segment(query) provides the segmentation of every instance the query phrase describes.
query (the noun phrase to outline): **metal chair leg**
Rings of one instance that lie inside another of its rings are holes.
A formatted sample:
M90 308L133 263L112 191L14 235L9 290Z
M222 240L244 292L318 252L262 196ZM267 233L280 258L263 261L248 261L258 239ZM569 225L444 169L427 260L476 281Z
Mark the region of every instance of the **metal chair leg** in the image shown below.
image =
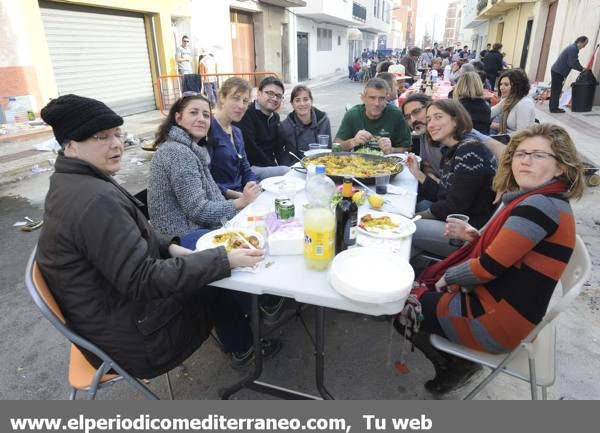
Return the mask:
M548 400L548 390L546 386L541 386L542 392L542 399L544 400Z
M537 390L537 381L535 369L535 359L534 359L530 357L528 361L529 361L530 379L531 390L531 394L532 400L536 400L538 399Z
M77 389L73 387L72 388L71 392L69 396L69 400L74 400L76 399Z
M174 400L174 398L171 383L170 379L169 372L166 372L165 374L168 390L170 400Z

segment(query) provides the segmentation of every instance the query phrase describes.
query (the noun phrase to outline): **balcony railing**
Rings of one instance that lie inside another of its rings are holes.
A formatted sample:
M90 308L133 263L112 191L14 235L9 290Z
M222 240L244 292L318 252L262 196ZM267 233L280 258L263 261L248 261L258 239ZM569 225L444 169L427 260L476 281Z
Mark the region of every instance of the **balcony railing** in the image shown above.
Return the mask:
M364 23L366 21L367 15L367 9L363 6L362 5L357 3L353 3L353 9L352 16L353 14L353 19L360 21Z
M488 4L488 0L478 0L477 6L477 10L478 14L481 13L482 10L485 9ZM492 2L495 3L495 1Z

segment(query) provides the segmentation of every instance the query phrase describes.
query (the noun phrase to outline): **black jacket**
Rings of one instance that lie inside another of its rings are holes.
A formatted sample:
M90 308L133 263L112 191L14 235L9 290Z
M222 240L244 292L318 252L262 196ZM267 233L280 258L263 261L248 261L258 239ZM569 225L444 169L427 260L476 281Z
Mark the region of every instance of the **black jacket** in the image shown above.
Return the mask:
M484 69L487 75L497 77L503 69L503 58L501 53L497 50L490 50L486 55L483 60L484 65Z
M85 161L60 155L57 159L45 203L44 224L39 240L36 260L66 319L68 326L103 349L133 375L144 378L158 376L178 365L196 350L207 337L212 326L209 309L203 300L207 284L230 275L229 263L224 248L212 249L180 258L169 258L168 247L171 241L155 232L139 209L140 203L113 180ZM86 357L96 366L100 364L93 355L86 353Z
M486 135L489 135L491 120L491 108L483 98L476 98L470 99L464 98L459 100L460 102L470 114L473 124L473 128Z
M240 122L234 122L233 124L241 129L243 134L246 153L249 161L251 165L267 167L281 164L285 159L283 155L283 145L278 138L278 126L280 121L279 114L275 112L270 116L265 115L261 110L256 108L256 104L254 100L249 105L247 110Z

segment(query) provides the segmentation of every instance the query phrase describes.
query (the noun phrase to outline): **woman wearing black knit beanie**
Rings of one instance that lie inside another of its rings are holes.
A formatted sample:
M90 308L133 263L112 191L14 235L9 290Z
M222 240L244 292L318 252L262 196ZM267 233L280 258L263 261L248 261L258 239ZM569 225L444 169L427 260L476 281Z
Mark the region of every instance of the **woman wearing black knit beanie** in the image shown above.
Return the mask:
M45 203L44 224L37 247L36 260L70 327L77 333L96 344L132 375L143 378L155 377L179 365L198 348L208 336L213 325L226 351L244 352L250 350L253 340L247 321L236 302L225 291L206 286L212 282L229 276L233 267L254 265L263 258L263 250L238 250L228 253L221 247L196 253L178 245L178 238L170 239L155 232L140 210L141 204L112 178L120 168L123 146L119 128L124 120L101 101L74 95L65 95L51 101L41 112L43 120L51 126L62 149L57 159ZM85 352L86 359L97 369L100 360Z

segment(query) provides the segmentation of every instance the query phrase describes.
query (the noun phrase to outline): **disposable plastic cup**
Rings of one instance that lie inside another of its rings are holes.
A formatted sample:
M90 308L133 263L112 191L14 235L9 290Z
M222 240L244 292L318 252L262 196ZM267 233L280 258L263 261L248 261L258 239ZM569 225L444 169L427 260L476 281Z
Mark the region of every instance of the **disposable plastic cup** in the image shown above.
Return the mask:
M379 194L386 194L390 178L390 173L387 171L376 171L375 174L376 193Z
M459 220L468 223L469 219L469 216L462 214L451 214L447 216L446 220L448 223L448 220L453 219ZM462 246L464 242L461 240L453 238L449 238L449 243L451 246L458 247Z
M325 134L321 134L317 136L318 140L318 144L320 145L320 148L328 148L329 146L329 135Z

